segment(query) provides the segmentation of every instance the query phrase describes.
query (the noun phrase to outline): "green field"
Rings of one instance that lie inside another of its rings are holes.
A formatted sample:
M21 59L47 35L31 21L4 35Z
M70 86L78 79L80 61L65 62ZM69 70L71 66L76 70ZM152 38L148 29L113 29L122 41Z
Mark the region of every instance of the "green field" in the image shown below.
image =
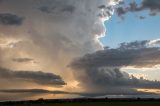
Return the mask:
M26 104L22 104L8 105L11 106L160 106L160 102L154 102L150 101L152 102L89 102L75 103L35 103L31 104L27 103Z

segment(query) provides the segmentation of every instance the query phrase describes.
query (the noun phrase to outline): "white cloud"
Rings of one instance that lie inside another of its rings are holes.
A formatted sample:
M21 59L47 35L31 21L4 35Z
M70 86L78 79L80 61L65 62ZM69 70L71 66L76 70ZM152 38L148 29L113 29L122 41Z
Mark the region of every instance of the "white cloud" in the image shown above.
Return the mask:
M148 42L148 46L151 47L158 47L156 46L160 47L160 39L154 39L156 40L151 40Z

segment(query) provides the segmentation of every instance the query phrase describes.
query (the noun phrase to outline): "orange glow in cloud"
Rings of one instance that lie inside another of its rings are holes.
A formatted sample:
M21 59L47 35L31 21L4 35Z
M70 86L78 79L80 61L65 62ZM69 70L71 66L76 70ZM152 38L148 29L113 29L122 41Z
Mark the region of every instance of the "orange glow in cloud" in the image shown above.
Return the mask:
M140 92L153 93L160 94L160 89L135 89Z

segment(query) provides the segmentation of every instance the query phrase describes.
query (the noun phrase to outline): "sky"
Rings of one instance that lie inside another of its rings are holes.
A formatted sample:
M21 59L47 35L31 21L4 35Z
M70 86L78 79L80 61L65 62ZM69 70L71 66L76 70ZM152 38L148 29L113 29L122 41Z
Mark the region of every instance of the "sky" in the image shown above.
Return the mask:
M130 97L151 97L155 98L160 97L160 36L160 30L159 32L160 23L159 19L160 13L160 0L75 0L0 0L0 101L31 100L42 98L46 99L65 98L88 97L121 97L125 98Z
M118 17L116 13L113 15L111 19L105 22L105 25L107 29L106 36L102 38L101 37L101 42L102 42L104 46L115 47L117 47L120 43L125 42L129 42L137 40L152 40L157 39L160 37L160 33L159 29L160 25L159 16L151 16L149 15L149 11L147 8L146 10L137 12L129 12L125 14L125 19ZM142 0L136 0L134 1L138 4L136 5L141 5ZM122 6L125 6L129 4L132 0L131 1L127 0L125 0L125 4ZM144 19L140 19L141 16L145 18Z

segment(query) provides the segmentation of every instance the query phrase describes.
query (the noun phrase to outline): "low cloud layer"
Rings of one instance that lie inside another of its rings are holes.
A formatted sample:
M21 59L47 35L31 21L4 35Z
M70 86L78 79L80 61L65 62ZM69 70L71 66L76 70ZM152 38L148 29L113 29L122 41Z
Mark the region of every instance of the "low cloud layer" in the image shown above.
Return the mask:
M133 76L129 76L129 74L120 70L120 68L127 66L142 68L149 67L153 67L160 64L160 48L158 47L153 46L153 43L151 44L152 41L134 41L136 42L126 43L122 43L119 48L113 49L106 48L105 50L98 51L94 53L90 54L88 54L80 58L76 59L71 63L70 67L71 67L76 71L75 74L77 78L81 82L82 86L84 86L89 90L104 91L108 91L117 93L121 93L124 91L130 92L131 91L135 88L151 88L155 89L160 88L160 82L147 80L142 77L139 79ZM158 44L156 42L155 40L154 44Z
M14 80L18 82L27 82L34 83L42 85L55 86L62 86L66 84L59 75L56 75L51 73L47 73L40 71L35 72L37 71L13 71L8 69L2 68L0 68L0 78L1 80L4 79L12 81Z
M32 95L47 94L62 95L60 94L67 95L76 95L86 97L93 97L106 96L106 97L110 95L115 95L116 93L106 92L100 93L102 92L98 93L98 92L96 93L92 92L94 93L89 92L91 93L83 92L75 92L61 91L57 91L59 90L55 91L48 90L42 89L8 89L4 90L0 89L0 93L16 94L30 93ZM128 93L124 92L123 94L124 98L126 96L127 98L127 95L133 95L131 96L142 95L140 96L145 95L149 95L149 97L158 95L154 93L150 93L138 92L135 94L136 90L135 92L128 92L130 93L126 92ZM119 94L120 93L116 94L119 95Z
M16 15L8 13L0 13L0 25L21 25L23 21L24 18L22 17L20 17Z
M144 0L139 4L138 4L134 1L129 4L129 6L125 7L122 3L122 7L121 4L116 10L116 12L118 16L122 16L128 13L129 12L138 12L142 11L147 10L149 11L149 15L152 16L159 15L160 13L160 1L158 0ZM140 19L145 19L141 17L140 17Z
M31 58L13 58L12 61L21 63L26 62L30 62L35 60Z

